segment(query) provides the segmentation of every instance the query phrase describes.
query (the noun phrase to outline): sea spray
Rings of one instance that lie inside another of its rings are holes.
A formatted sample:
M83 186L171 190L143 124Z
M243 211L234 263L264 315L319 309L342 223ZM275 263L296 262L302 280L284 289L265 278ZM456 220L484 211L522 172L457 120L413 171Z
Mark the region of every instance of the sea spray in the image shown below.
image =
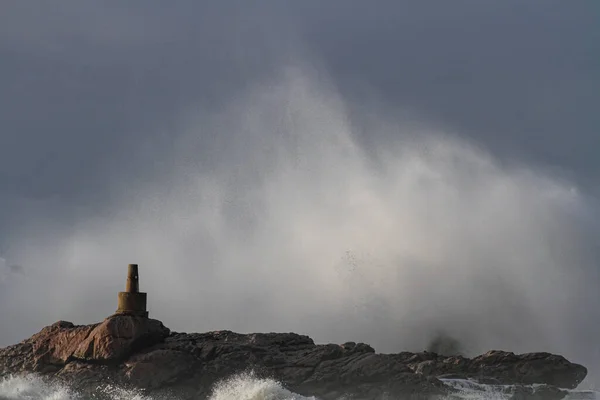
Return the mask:
M138 389L126 388L115 385L108 384L97 388L97 391L93 397L98 398L113 400L159 400L149 396L144 395L142 390ZM168 400L166 399L160 399L163 400Z
M144 390L127 388L109 384L99 386L94 393L83 395L61 383L32 374L21 376L10 376L0 379L0 400L78 400L99 399L122 400L177 400L177 396L158 397L144 394ZM313 397L305 397L285 389L281 384L274 380L257 378L253 373L246 373L231 377L216 384L213 389L210 400L317 400Z
M90 399L99 400L166 400L144 395L143 390L139 389L121 387L117 385L107 384L97 387L95 392L83 394L69 387L66 383L32 374L29 375L9 376L0 379L0 400L86 400Z
M485 384L476 382L466 379L441 379L446 385L457 391L449 397L452 399L471 400L509 400L519 398L519 394L520 390L527 390L539 391L545 385L525 385L521 386L493 384ZM563 400L596 400L600 399L600 392L588 390L568 390L562 389L567 393ZM546 397L542 394L539 398L545 400Z
M23 376L9 376L0 380L0 400L73 400L78 398L79 396L65 385L45 379L35 375L27 375Z
M178 400L178 396L163 396L145 395L143 390L126 388L108 384L98 387L95 393L83 395L70 388L64 383L48 379L33 374L22 376L9 376L0 379L0 400L78 400L99 399L122 400ZM315 397L306 397L285 389L277 380L259 378L252 373L243 373L221 381L214 386L209 400L319 400ZM454 400L499 400L510 399L514 391L514 387L509 385L487 385L460 379L443 379L444 383L457 390L450 398ZM567 397L563 400L600 400L600 393L592 391L569 390Z
M300 400L317 399L314 397L306 397L292 392L286 389L278 382L272 379L262 379L258 378L252 373L244 373L232 377L216 384L209 400Z

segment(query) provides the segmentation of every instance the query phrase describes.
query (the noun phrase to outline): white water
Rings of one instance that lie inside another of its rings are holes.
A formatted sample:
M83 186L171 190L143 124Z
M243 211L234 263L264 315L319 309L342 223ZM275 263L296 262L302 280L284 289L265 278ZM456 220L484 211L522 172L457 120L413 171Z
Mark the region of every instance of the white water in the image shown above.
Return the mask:
M270 379L260 379L250 374L242 374L215 384L210 400L319 400L314 397L306 397L285 389L280 383ZM31 375L26 377L13 377L0 380L0 400L87 400L85 397L63 385ZM449 379L443 382L459 391L453 398L469 400L504 400L510 398L510 387L498 385L485 385L465 380ZM110 385L98 387L98 393L112 400L177 400L176 398L170 399L156 399L150 396L144 395L143 391L120 388ZM565 400L600 400L600 392L572 390Z
M210 400L317 400L313 397L305 397L287 390L279 383L270 379L260 379L248 374L242 374L215 384ZM36 376L32 375L25 377L11 377L0 380L0 400L86 400L85 397L63 385ZM141 390L126 389L111 385L106 385L98 388L97 393L112 400L160 400L144 394Z
M511 398L513 386L505 385L488 385L462 379L441 379L445 384L458 390L457 398L468 400L475 400L479 399L492 400L507 400ZM587 390L569 390L568 395L564 400L593 400L600 399L600 392L598 392ZM533 385L534 389L537 385Z
M41 379L33 376L27 377L18 377L6 378L0 381L0 399L5 400L67 400L76 398L76 395L63 385L57 384L51 384Z
M305 397L289 391L276 381L269 379L260 379L248 374L243 374L217 384L211 397L210 400L288 400L314 399L314 397Z

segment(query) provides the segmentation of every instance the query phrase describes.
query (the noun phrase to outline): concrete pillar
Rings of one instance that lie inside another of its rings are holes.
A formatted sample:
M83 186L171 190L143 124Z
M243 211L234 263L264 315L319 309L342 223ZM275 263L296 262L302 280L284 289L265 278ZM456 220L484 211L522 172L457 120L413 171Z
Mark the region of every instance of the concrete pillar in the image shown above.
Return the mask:
M126 283L126 287L125 291L131 293L135 293L139 292L139 286L138 265L136 264L128 264L128 274Z
M128 272L125 292L118 292L118 308L115 314L148 317L148 312L146 311L147 299L147 294L139 292L139 285L138 264L128 264Z

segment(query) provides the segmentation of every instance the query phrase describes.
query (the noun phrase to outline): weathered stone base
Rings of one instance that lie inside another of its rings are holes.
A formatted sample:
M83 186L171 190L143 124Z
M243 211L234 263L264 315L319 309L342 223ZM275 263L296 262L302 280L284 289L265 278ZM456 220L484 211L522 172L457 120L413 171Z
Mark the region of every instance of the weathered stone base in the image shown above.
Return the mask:
M144 317L148 317L148 312L146 311L147 295L146 293L134 292L118 292L118 308L115 314L118 315L127 315Z

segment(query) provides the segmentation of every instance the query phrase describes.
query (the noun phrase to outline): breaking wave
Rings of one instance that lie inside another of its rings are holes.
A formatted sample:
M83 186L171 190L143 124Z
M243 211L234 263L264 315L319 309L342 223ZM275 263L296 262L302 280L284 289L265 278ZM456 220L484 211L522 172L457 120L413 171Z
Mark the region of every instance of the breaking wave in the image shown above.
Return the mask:
M517 397L515 394L516 388L511 385L503 385L485 384L479 383L465 379L440 379L447 385L457 390L457 393L453 396L458 399L471 400L509 400ZM600 399L600 392L588 390L564 390L568 393L564 400L595 400ZM524 386L527 388L537 389L540 385Z
M91 397L98 400L102 399L117 400L151 400L151 397L144 395L142 390L128 389L109 384L98 387L94 394L85 396L70 388L66 384L34 375L28 375L24 376L11 376L0 379L0 400L86 400Z
M176 396L161 396L157 397L145 395L143 390L128 389L112 385L106 385L99 387L94 395L83 395L60 383L33 375L7 377L0 380L0 400L87 400L88 398L114 400L177 400ZM286 389L278 382L272 379L260 379L249 372L231 377L216 384L208 400L319 400L315 397L306 397ZM443 379L445 384L457 390L451 398L455 400L461 399L468 400L500 400L511 399L514 392L513 387L504 385L487 385L460 379ZM600 392L591 391L571 390L564 400L600 400Z
M281 384L274 380L270 379L260 379L255 377L250 374L242 374L218 383L215 387L210 400L290 400L317 399L314 397L306 397L292 392L284 388Z
M68 400L73 399L77 396L69 388L61 384L49 382L41 378L32 375L26 376L10 377L0 380L0 400Z
M83 395L63 384L33 375L26 376L11 376L0 380L0 400L87 400L87 398L115 400L169 400L161 395L159 399L144 394L142 390L128 389L112 385L99 386L93 395ZM215 385L209 400L316 400L316 397L306 397L289 391L276 381L271 379L260 379L250 374L241 374L220 382ZM177 400L177 396L172 396L172 400Z

